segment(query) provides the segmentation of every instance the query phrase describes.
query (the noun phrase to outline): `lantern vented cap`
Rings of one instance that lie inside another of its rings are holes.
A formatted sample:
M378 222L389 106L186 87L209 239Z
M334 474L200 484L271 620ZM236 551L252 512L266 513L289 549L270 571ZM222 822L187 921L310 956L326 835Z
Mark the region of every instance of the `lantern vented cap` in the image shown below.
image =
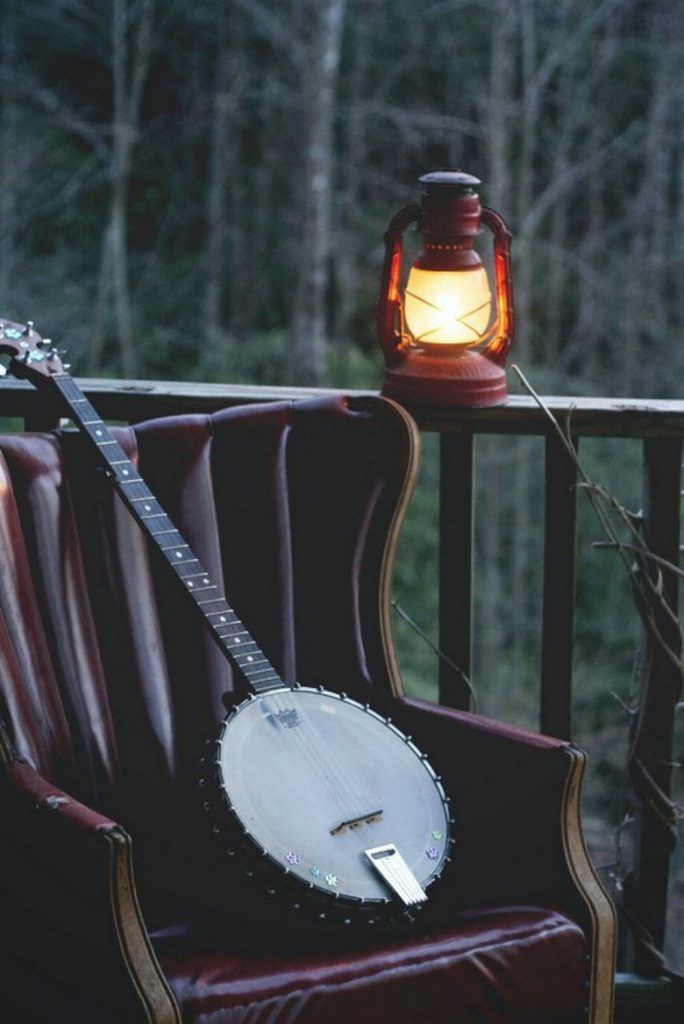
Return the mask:
M418 179L420 184L426 186L426 190L441 189L449 188L459 191L471 191L481 184L481 180L458 169L442 169L422 176Z
M430 252L452 253L472 248L472 241L480 232L481 205L476 186L480 184L479 179L458 169L443 169L422 176L419 180L422 186L420 201L420 213L417 223L418 230L422 235L425 248ZM459 259L452 265L448 260L446 265L441 258L426 265L424 269L464 270L463 262Z

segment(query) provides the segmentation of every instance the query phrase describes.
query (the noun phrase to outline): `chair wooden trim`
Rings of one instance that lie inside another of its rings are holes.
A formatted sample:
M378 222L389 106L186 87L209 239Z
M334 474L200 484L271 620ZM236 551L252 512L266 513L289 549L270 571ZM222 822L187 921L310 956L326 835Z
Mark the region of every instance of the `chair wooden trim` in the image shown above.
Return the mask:
M568 867L585 904L591 920L591 968L589 998L589 1018L593 1024L612 1024L614 1005L614 981L616 966L617 945L616 941L617 921L614 905L607 895L597 875L587 850L581 826L581 788L587 761L585 753L576 747L570 745L564 749L570 763L562 807L562 831Z

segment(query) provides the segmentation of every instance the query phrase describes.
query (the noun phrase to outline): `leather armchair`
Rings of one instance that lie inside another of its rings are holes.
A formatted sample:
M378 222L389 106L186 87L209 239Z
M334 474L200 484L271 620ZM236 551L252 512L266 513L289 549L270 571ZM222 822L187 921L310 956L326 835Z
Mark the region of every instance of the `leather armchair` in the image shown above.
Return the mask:
M418 436L410 418L391 401L326 398L230 409L212 416L177 416L118 430L120 440L160 500L288 682L319 683L383 705L432 757L452 797L456 821L455 857L438 895L444 923L436 930L388 939L369 934L347 949L328 949L275 932L255 951L219 915L216 894L224 881L222 857L204 820L195 786L198 757L223 714L222 695L239 683L100 474L78 434L0 436L0 715L0 893L1 1019L10 1022L246 1024L428 1024L608 1024L611 1018L614 916L585 853L579 819L579 790L585 758L572 745L404 696L392 642L389 596L396 537L416 473ZM201 921L214 923L202 939Z

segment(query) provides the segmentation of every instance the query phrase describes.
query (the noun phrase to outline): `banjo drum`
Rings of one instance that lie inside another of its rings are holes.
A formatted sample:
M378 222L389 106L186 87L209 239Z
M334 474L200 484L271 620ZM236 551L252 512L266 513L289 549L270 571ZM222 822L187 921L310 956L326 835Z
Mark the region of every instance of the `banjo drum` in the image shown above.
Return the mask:
M426 756L388 718L344 695L311 686L281 686L249 697L227 714L214 747L212 783L219 794L217 802L207 802L228 842L245 838L252 854L267 865L274 885L278 874L320 900L338 900L346 914L354 905L372 911L419 907L427 898L426 888L440 875L448 859L450 824L448 799ZM254 771L254 765L268 766L269 771Z

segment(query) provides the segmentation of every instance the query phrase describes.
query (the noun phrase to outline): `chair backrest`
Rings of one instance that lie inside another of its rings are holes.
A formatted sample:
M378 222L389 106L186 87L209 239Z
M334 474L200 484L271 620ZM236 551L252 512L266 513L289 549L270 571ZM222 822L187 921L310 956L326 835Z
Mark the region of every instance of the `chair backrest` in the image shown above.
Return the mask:
M17 754L70 794L117 818L133 832L141 870L155 874L158 850L196 828L193 788L201 749L223 715L222 695L234 686L231 669L165 568L93 462L91 452L77 433L0 436L0 535L4 566L0 578L0 711ZM418 438L409 418L390 401L329 398L245 406L214 414L177 416L117 430L118 438L166 510L214 577L223 581L228 598L287 682L324 684L355 696L388 694L400 685L393 660L389 619L389 580L397 528L415 476Z

